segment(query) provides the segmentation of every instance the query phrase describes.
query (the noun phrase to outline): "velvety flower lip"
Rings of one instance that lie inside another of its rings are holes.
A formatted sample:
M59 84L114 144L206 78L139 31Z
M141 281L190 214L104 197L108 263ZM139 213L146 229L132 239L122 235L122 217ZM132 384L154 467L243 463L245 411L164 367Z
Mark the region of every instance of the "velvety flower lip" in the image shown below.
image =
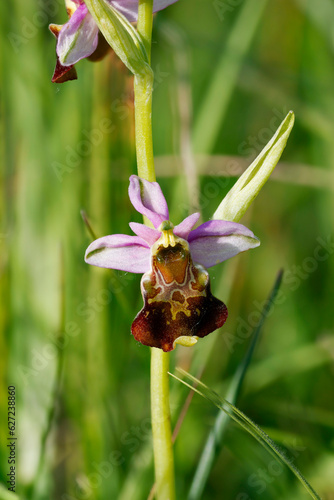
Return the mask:
M158 183L144 180L133 174L130 178L129 194L130 200L136 210L147 217L152 222L154 229L139 223L129 223L136 236L124 235L114 235L100 238L89 245L85 255L86 262L99 267L111 268L136 273L144 273L150 269L151 253L151 248L162 235L161 224L169 219L169 215L167 203ZM257 247L260 243L251 230L241 224L227 221L211 220L192 230L200 215L196 213L189 216L173 229L175 235L187 241L193 261L206 267L211 267L249 249Z
M83 59L92 56L98 47L98 39L99 31L98 26L86 7L84 0L65 0L68 6L67 10L69 17L69 21L63 25L57 25L51 24L50 29L57 38L57 65L52 80L54 82L60 83L64 81L77 78L72 69L74 64ZM131 22L136 22L138 15L138 0L104 0L120 12ZM155 0L153 6L153 12L159 11L176 2L178 0ZM66 72L72 72L66 76Z

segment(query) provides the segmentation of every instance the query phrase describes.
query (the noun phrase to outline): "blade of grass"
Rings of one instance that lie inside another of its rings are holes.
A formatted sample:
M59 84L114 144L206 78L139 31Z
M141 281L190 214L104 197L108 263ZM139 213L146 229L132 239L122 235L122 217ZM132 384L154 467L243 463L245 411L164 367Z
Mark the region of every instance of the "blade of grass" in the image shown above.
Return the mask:
M38 489L40 485L40 479L43 475L46 461L48 441L57 416L57 410L59 406L62 395L62 385L64 361L65 353L63 345L64 345L63 339L65 328L65 265L63 247L60 247L60 282L59 287L60 299L59 322L59 326L57 334L57 352L55 376L52 393L51 403L47 415L47 422L44 430L41 436L41 447L38 465L35 477L33 481L27 488L27 497L33 499L38 496Z
M334 6L331 0L318 0L318 2L306 2L302 0L295 0L296 4L302 12L306 14L314 24L314 25L318 27L325 37L327 39L329 47L333 50L333 45L332 41L333 37L332 32L332 23L331 21L334 17Z
M259 22L267 4L267 0L247 0L242 6L236 22L231 31L221 58L218 62L211 84L204 98L194 126L193 139L193 143L196 150L202 153L211 153L219 134L220 127L222 123L236 83L237 78L245 56L254 36Z
M296 163L280 161L279 168L274 170L268 182L272 181L285 183L301 187L307 186L316 189L321 189L334 191L334 173L320 165L310 165L302 163ZM248 167L250 163L249 159L240 156L224 155L196 155L195 158L197 171L199 175L205 175L213 177L222 178L236 177L243 174ZM182 167L181 157L173 155L162 155L156 157L156 169L158 177L171 177L176 176ZM229 167L233 161L233 170Z
M196 500L201 497L211 470L220 451L223 445L222 441L229 421L229 417L227 413L219 412L216 418L214 426L209 434L197 467L190 489L188 500ZM280 270L276 278L275 282L262 311L260 320L254 332L248 349L231 382L226 396L229 401L234 404L240 393L247 370L249 366L265 320L272 305L276 297L282 281L283 272Z
M268 412L285 417L289 416L290 419L295 419L301 422L308 422L320 426L327 427L333 429L334 427L334 412L323 408L301 405L297 403L289 403L288 408L285 401L280 400L275 397L275 399L271 401L266 398L266 408Z
M92 226L89 218L85 210L81 209L80 212L81 217L86 227L88 232L92 239L93 240L97 239L98 238ZM118 301L125 313L131 315L131 311L129 307L128 301L123 292L118 292L116 296ZM111 270L111 274L115 274L114 270Z
M287 466L290 470L297 478L308 492L313 499L321 500L319 496L305 478L299 470L293 463L291 459L287 457L283 451L279 449L272 439L256 424L241 411L236 407L220 396L200 381L188 373L178 368L179 373L193 383L197 384L197 387L195 387L175 375L170 373L171 376L193 390L216 406L225 413L258 441L272 456L283 464Z
M193 117L193 99L191 83L191 54L187 38L182 30L179 26L172 22L165 21L160 24L160 30L162 34L171 48L174 62L176 84L175 89L177 100L177 117L179 125L175 128L177 132L176 140L178 141L180 152L182 166L182 170L185 175L188 197L189 213L200 211L199 188L199 183L192 146L191 135L191 125ZM179 175L175 186L174 187L173 204L179 204L180 199L184 199L184 177Z
M261 391L281 378L309 371L332 362L332 357L330 349L333 349L334 343L330 338L328 344L317 342L311 342L296 348L288 352L277 354L259 362L250 369L247 379L247 395Z
M19 496L12 492L7 490L4 485L0 484L0 499L3 500L19 500Z
M241 89L259 97L271 107L274 102L276 107L284 108L288 102L291 109L294 109L295 115L298 116L298 121L310 132L316 136L320 137L331 144L334 131L333 122L331 117L309 101L305 101L301 99L296 95L289 95L277 84L273 78L268 78L266 74L249 66L243 69L242 77L238 80L238 85Z
M80 214L86 227L88 231L88 232L93 240L96 240L97 238L96 234L93 229L90 222L88 217L86 211L82 209L80 212Z

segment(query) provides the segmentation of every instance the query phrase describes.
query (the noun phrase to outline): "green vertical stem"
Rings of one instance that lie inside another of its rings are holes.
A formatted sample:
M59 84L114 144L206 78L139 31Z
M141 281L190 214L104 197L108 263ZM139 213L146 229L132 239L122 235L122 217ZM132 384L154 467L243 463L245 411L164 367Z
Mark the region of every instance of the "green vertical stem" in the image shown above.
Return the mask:
M134 80L135 102L135 126L136 146L137 160L138 176L151 182L156 181L153 154L152 129L152 124L151 120L152 110L152 101L153 79L150 75L146 75L145 77L136 75Z
M150 62L151 56L151 42L152 36L153 14L153 2L150 0L139 0L138 11L138 21L137 28L143 40L148 57Z
M156 498L160 500L175 500L174 470L172 440L169 401L169 378L168 374L169 364L169 353L165 353L161 349L151 348L151 410L155 471L156 487Z
M153 445L156 485L156 499L161 500L175 500L174 467L171 426L169 402L169 378L168 374L169 364L169 354L157 348L151 348L151 406ZM152 128L152 106L153 74L147 73L143 75L135 75L134 83L135 101L135 129L138 175L142 178L152 182L156 180L153 153ZM153 9L153 0L139 0L138 22L137 29L143 40L150 62Z
M138 175L143 178L151 182L156 180L153 153L152 128L152 102L153 80L153 73L147 73L144 75L135 75L134 80L135 108L135 126L136 146ZM150 62L153 11L153 0L139 0L138 20L137 29L143 40L147 53Z

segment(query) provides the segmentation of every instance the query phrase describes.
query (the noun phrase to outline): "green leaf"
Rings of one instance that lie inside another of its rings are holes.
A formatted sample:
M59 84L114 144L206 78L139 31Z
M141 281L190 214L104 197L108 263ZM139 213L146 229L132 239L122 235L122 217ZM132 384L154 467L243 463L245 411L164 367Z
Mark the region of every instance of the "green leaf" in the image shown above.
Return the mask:
M10 491L5 487L1 484L0 485L0 499L3 500L19 500L19 496L18 496Z
M291 459L287 457L283 451L276 445L268 435L239 409L220 396L200 381L182 369L178 369L178 371L183 377L197 385L193 386L175 375L170 373L170 375L215 405L224 412L241 427L252 436L277 460L288 467L298 479L308 492L313 499L317 500L321 500L321 499L299 470L293 463Z
M153 85L153 73L149 64L149 60L145 48L144 44L139 34L129 21L116 9L109 3L105 0L84 0L89 11L95 20L99 28L106 40L130 71L135 75L150 78Z
M219 412L216 418L215 423L208 437L198 464L189 493L188 500L196 500L201 498L204 488L216 458L221 450L223 437L225 433L229 419L228 413ZM261 318L252 336L252 339L246 353L235 374L231 382L226 396L228 401L233 404L236 402L237 398L240 393L247 370L250 364L255 347L257 343L264 323L270 310L271 306L274 302L282 281L283 272L281 270L277 276L273 287L269 295L261 312Z
M294 123L294 113L290 111L278 129L273 137L253 162L237 181L225 197L214 214L213 219L233 221L239 221L261 190L265 183L266 183L278 162L282 154L285 147Z

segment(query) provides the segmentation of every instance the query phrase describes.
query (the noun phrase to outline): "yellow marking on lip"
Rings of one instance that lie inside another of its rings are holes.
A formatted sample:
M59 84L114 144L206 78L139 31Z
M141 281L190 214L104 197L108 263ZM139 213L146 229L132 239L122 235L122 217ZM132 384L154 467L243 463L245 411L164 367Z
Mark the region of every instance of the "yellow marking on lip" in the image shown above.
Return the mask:
M185 308L183 304L180 304L173 301L170 301L171 307L172 320L175 321L176 319L176 317L179 312L182 312L186 315L184 316L190 317L191 315L191 310Z

